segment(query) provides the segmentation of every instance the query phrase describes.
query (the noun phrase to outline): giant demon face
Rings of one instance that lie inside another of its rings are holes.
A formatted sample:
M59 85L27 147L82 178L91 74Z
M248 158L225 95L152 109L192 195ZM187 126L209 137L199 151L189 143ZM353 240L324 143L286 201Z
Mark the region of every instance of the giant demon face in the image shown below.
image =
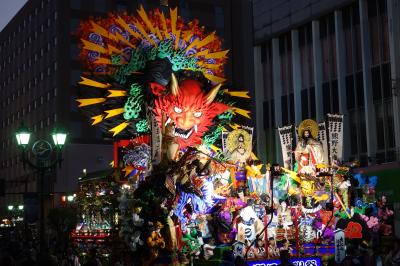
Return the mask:
M202 91L200 83L195 80L185 80L179 86L176 77L172 76L171 87L171 93L166 96L158 98L155 102L155 106L154 110L160 127L163 115L164 113L166 117L165 125L171 123L175 124L175 133L174 133L181 148L189 146L201 144L201 138L211 125L214 117L228 110L229 106L219 102L213 102L218 92L220 85L215 86L207 95Z

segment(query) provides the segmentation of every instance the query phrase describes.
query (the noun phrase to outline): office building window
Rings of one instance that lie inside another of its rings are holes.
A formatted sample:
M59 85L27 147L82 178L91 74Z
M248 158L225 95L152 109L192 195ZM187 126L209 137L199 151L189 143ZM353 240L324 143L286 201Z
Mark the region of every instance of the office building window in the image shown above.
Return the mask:
M71 85L75 85L79 82L81 74L81 72L82 71L78 70L75 69L70 72L70 83Z
M70 133L73 139L74 138L81 138L83 136L82 133L82 124L79 122L71 122L70 125L71 125L71 129Z
M184 0L179 0L179 8L181 15L184 20L189 20L191 19L190 15L190 11L189 2ZM165 12L165 5L162 4L165 4L160 1L157 2L160 2L161 8L161 10ZM178 5L178 0L176 0L172 3L170 2L169 4L174 4ZM144 0L144 2L148 2L145 0ZM167 1L169 0L165 0Z
M314 90L314 71L313 56L312 33L312 29L311 24L307 24L299 29L299 44L300 56L301 78L302 85L301 83L302 92L301 90L302 108L302 119L315 118L315 100L315 94L311 91Z
M215 27L218 29L224 29L224 11L222 7L220 6L215 6L214 9Z
M116 5L116 7L117 11L121 11L122 12L127 10L127 3L124 1L119 1Z
M70 98L70 111L77 111L79 110L77 100L76 102L76 97L74 96Z
M307 89L303 89L302 91L301 89L301 97L302 105L301 103L302 118L305 119L310 117L309 114L308 101L309 97L308 95L308 91Z
M76 32L79 26L79 19L77 18L72 18L70 21L70 32Z
M371 47L372 63L373 65L388 61L389 59L389 50L388 25L387 10L386 1L376 0L368 0L368 19L369 23Z
M77 43L72 43L70 46L70 57L75 60L79 60L78 59L80 53L80 50Z
M94 7L96 12L106 12L107 8L107 5L106 0L95 0L95 2Z
M81 7L81 1L79 0L70 0L70 7L73 9L78 9L78 11Z
M288 99L287 95L283 95L285 96L281 96L281 101L282 117L282 125L287 125L289 124L288 107Z

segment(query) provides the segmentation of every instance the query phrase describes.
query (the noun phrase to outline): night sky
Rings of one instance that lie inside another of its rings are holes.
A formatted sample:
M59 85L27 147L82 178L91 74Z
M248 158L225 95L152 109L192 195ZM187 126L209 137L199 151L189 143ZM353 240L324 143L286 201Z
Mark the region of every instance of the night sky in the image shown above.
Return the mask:
M27 1L28 0L1 0L0 3L1 3L0 16L0 30L2 30Z

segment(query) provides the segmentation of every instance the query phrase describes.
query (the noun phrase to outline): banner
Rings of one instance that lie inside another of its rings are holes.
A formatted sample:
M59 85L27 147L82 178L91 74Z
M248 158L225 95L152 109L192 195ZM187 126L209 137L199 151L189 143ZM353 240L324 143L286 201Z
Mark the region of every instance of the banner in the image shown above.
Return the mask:
M327 137L326 126L325 122L323 122L318 124L319 128L318 136L317 140L321 142L323 146L323 151L324 161L327 165L329 163L329 159L328 142Z
M337 114L327 114L327 118L329 137L329 155L330 163L332 163L336 160L342 161L343 157L343 115Z
M293 152L292 141L293 143L292 125L288 125L290 126L286 126L279 128L278 128L281 144L284 167L288 169L292 169L293 163L293 155L292 157Z
M158 123L154 114L150 112L150 118L151 138L152 158L152 163L155 164L159 164L161 160L161 150L162 136L160 126L159 128Z
M346 256L345 243L345 232L342 230L339 230L335 231L335 261L336 263L340 263L344 260Z

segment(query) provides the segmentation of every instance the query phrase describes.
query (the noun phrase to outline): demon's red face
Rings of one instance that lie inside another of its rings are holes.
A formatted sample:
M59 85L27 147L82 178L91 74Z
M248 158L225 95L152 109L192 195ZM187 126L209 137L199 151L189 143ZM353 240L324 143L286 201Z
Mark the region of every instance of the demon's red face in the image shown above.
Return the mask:
M207 94L206 94L201 90L200 83L194 80L185 80L178 86L174 77L171 88L171 94L158 98L155 102L154 111L160 126L163 114L166 114L166 119L165 124L174 123L175 127L175 134L181 148L193 145L201 144L201 138L211 124L214 117L228 110L230 107L222 103L214 102L213 101L218 92L219 86L215 87Z

